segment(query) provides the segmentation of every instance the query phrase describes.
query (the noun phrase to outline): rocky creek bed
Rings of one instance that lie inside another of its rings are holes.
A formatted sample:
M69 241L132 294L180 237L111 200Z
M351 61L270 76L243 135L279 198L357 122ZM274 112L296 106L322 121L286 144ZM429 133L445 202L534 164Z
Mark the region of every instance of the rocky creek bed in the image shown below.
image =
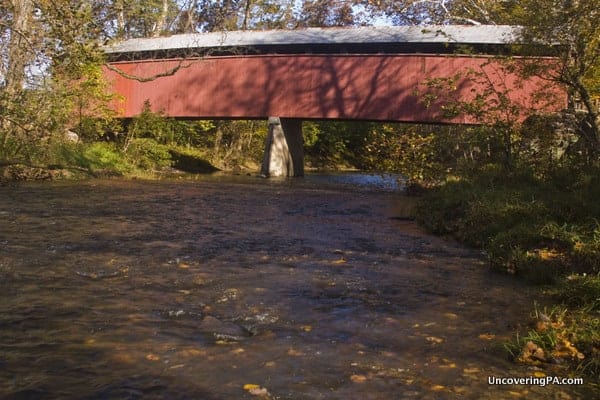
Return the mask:
M586 399L586 386L488 385L488 377L528 377L541 372L509 361L502 348L502 341L514 337L519 323L525 322L534 302L528 287L510 277L489 272L480 253L423 233L413 222L393 218L402 197L397 193L293 180L281 181L248 177L177 181L92 180L83 182L25 183L0 189L0 397L11 399L45 398L294 399L516 399Z

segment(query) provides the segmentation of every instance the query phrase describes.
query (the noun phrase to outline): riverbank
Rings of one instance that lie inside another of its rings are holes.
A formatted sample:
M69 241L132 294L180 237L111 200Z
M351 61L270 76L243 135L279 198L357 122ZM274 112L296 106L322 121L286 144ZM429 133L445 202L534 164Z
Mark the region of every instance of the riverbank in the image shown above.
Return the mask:
M489 263L498 271L519 277L535 285L540 285L543 297L533 310L529 328L522 331L507 347L516 361L542 367L549 371L563 370L575 375L582 374L596 381L600 373L600 253L600 175L596 169L571 171L563 170L540 179L525 172L488 171L449 182L424 196L417 211L417 221L436 235L450 236L470 246L484 250Z

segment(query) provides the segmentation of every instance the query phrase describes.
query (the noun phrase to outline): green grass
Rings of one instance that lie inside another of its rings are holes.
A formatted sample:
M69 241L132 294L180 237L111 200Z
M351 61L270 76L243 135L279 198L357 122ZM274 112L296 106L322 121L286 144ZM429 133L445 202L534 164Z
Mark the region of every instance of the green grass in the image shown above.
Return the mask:
M44 157L38 162L53 168L75 168L88 171L91 176L120 176L142 178L150 178L158 176L170 167L188 173L206 173L218 170L206 160L206 156L202 151L176 146L162 145L151 139L142 138L132 140L126 151L118 143L110 142L76 143L62 142L51 143L44 151Z

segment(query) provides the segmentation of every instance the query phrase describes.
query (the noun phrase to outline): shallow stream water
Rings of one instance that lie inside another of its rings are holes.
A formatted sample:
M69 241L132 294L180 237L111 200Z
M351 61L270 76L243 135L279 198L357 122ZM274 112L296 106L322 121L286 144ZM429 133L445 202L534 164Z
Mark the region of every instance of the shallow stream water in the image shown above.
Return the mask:
M402 199L392 179L312 176L306 179L268 180L252 177L222 177L176 181L146 181L102 180L19 185L0 189L0 398L15 399L351 399L566 399L585 398L586 386L489 386L487 377L528 377L535 372L509 361L500 343L514 337L518 324L526 321L534 300L528 288L512 278L489 272L480 253L426 234L412 222L392 217Z

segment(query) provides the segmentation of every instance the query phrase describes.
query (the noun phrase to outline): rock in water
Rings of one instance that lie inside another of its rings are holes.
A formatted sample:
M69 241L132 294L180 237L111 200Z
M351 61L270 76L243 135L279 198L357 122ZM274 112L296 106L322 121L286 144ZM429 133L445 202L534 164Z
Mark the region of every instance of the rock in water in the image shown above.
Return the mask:
M217 340L230 341L238 341L249 337L251 334L247 329L235 323L220 320L212 316L206 316L202 321L200 325L200 332L213 335Z

